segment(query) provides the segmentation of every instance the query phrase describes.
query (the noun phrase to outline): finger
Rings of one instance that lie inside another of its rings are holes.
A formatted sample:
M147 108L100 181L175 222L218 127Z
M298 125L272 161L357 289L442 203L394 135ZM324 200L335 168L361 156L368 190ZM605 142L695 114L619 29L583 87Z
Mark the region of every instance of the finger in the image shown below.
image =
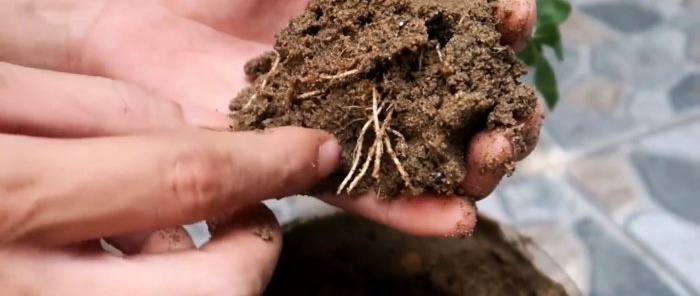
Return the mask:
M258 204L238 211L228 216L221 217L215 221L208 222L213 240L201 247L204 252L216 254L224 258L235 258L235 260L226 260L219 263L227 265L228 273L238 275L239 278L230 278L234 281L241 281L241 286L249 286L248 294L240 295L259 295L264 290L273 274L274 270L282 245L282 235L280 226L273 213L265 205Z
M518 149L518 151L514 151L512 140L507 133L501 130L489 130L478 133L472 138L466 155L467 163L467 170L463 184L463 188L469 196L478 200L490 195L508 171L513 162L521 160L528 156L535 149L543 119L543 107L539 102L534 112L528 117L518 121L522 126L522 131L524 144L524 149Z
M179 226L165 228L157 231L145 232L105 238L107 242L126 255L166 253L187 250L196 248L194 242L184 227Z
M269 49L270 46L244 40L218 31L194 21L180 17L165 9L151 2L137 1L112 1L93 28L91 35L84 40L83 65L82 71L89 74L109 77L137 85L158 96L168 98L183 104L195 105L223 113L227 112L231 98L248 84L247 77L242 70L246 61L251 59Z
M106 237L194 223L223 212L270 198L279 198L305 191L334 170L338 163L340 148L336 140L325 132L300 128L289 127L259 132L213 132L200 130L132 136L70 140L53 140L0 135L0 147L12 147L12 153L0 152L0 167L13 168L15 172L0 169L0 188L4 189L0 205L0 243L17 240L49 244L65 244L92 238Z
M281 249L282 237L277 223L272 213L263 209L251 214L244 214L231 220L229 224L220 227L216 237L201 250L192 250L154 255L146 254L123 258L109 256L93 257L82 257L45 250L0 248L0 291L0 295L39 295L48 296L71 295L79 296L96 295L182 296L199 295L261 295L272 273ZM264 240L254 233L261 227L265 227L274 239Z
M72 1L60 5L26 0L26 1L0 1L0 40L4 40L0 48L0 60L25 66L107 77L133 84L159 97L224 113L227 109L230 98L248 84L242 69L245 62L269 49L269 46L243 40L217 31L192 20L180 17L151 1Z
M228 117L218 113L194 107L183 107L175 102L157 98L136 87L109 79L34 69L0 62L0 132L57 137L77 137L98 136L180 129L187 124L210 128L223 128L233 123Z
M101 245L100 241L95 239L96 240L89 240L69 245L65 247L61 248L61 250L68 252L79 255L98 255L103 253L103 249Z
M294 16L300 15L307 5L308 0L249 0L239 1L217 0L163 0L158 2L177 14L204 24L223 32L248 40L270 44L274 43L274 34L282 30Z
M404 197L388 200L379 199L373 191L359 197L335 196L322 197L325 202L366 218L412 235L429 236L463 236L471 233L476 223L476 209L474 203L455 197L440 197L428 195Z
M241 1L213 0L178 0L174 1L159 1L162 5L180 15L207 25L218 30L246 39L270 44L274 43L274 36L286 26L293 17L300 15L307 6L308 0L271 0L255 1L251 0ZM536 17L536 9L535 0L500 0L495 13L497 20L497 28L502 35L503 43L512 47L517 51L521 50L527 42L532 32Z
M538 102L534 113L528 117L519 121L523 124L523 136L525 147L525 149L516 155L515 160L518 161L522 160L528 156L536 147L538 142L541 129L544 119L544 111L542 103Z
M175 252L196 249L194 242L187 231L182 227L169 227L164 229L154 232L144 243L140 251L143 254L154 254Z
M501 42L511 47L516 51L522 50L527 44L531 36L534 25L536 21L536 0L499 0L495 13L496 19L496 28L501 34Z
M104 238L107 243L111 245L125 255L134 255L139 253L142 251L143 247L148 239L155 234L155 231L145 231L143 232L135 233Z
M510 139L500 130L489 130L478 133L471 139L466 156L467 161L465 178L462 186L468 196L478 200L488 196L496 187L507 172L507 167L513 159L513 147Z

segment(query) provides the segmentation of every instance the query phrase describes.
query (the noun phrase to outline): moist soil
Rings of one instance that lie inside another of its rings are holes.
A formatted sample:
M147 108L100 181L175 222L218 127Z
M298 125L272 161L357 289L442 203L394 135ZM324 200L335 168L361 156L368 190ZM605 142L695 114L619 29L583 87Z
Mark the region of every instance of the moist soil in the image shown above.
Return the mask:
M290 227L284 234L284 244L277 268L264 295L269 296L288 295L359 296L373 295L432 296L491 296L562 296L567 294L563 287L541 273L511 240L506 239L497 223L482 216L473 236L466 239L417 237L403 234L393 229L347 214L337 214Z
M527 72L511 48L501 45L494 18L495 1L489 0L312 0L306 10L277 35L274 50L248 62L244 69L253 81L252 86L242 91L230 102L231 115L238 123L237 130L254 130L291 125L325 130L336 136L343 148L340 167L334 174L308 194L335 192L361 194L373 188L383 197L391 197L401 194L431 193L465 195L459 187L468 169L481 170L486 168L465 168L465 152L470 139L475 132L488 128L502 129L510 135L516 152L524 147L517 119L533 114L537 98L532 88L521 84L518 79Z

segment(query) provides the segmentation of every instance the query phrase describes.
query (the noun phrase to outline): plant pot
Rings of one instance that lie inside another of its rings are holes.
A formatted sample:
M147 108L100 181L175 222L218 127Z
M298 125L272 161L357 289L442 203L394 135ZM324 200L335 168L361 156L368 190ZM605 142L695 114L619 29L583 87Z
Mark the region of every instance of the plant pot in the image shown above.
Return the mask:
M264 295L272 296L283 295L403 295L473 295L477 296L496 295L543 295L582 295L558 265L529 239L520 235L512 229L504 228L492 219L482 216L472 237L462 238L431 238L410 236L355 216L328 208L307 208L305 212L283 222L284 238L283 248L277 269Z

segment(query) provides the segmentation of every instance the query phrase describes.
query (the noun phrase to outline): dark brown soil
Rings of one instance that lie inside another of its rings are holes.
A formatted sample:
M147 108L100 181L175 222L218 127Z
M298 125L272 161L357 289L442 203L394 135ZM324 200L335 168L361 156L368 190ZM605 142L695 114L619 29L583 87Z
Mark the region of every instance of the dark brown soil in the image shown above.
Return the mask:
M466 145L474 133L485 128L503 128L512 133L515 150L523 147L516 119L533 114L536 102L534 91L517 80L526 72L511 49L499 43L500 35L495 29L493 13L495 3L490 0L312 0L306 11L278 35L275 50L247 63L245 70L254 80L253 86L241 92L231 103L231 116L237 120L239 131L291 125L322 129L336 135L344 149L340 168L332 177L313 191L336 192L355 164L355 171L342 188L347 193L357 175L362 175L349 194L363 193L373 186L382 196L391 197L401 193L416 194L426 192L463 195L460 186L467 169L482 169L465 167ZM361 137L363 141L357 156L355 148ZM381 152L376 159L375 151Z
M285 295L362 296L372 295L431 296L521 296L558 296L567 295L563 287L540 273L526 256L511 242L505 239L497 223L482 217L473 236L465 239L415 237L402 234L395 230L344 213L334 216L313 221L292 228L284 233L284 244L277 269L264 295L269 296Z

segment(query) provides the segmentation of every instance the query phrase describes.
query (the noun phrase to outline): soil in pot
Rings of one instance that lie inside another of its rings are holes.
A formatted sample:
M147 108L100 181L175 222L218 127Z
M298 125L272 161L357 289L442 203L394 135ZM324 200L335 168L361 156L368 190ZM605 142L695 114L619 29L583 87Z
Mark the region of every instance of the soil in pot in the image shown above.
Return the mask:
M485 128L502 128L510 134L516 152L524 147L517 119L529 116L535 111L536 97L533 89L517 81L526 71L511 48L501 45L494 16L495 0L311 0L306 10L292 21L277 37L274 51L250 61L244 69L254 81L252 86L242 91L230 104L231 116L237 121L237 130L252 130L291 125L326 130L337 137L343 148L340 169L327 180L306 194L314 195L327 192L361 194L373 188L383 197L426 192L463 195L460 185L467 169L482 170L487 168L465 168L465 150L472 134Z
M560 296L567 295L563 287L542 274L511 240L506 239L497 223L482 216L473 236L465 239L416 237L403 234L393 229L347 214L337 214L332 216L317 219L290 227L284 234L284 244L277 269L264 295L268 296L287 295L360 296L374 295L431 296L521 296Z

